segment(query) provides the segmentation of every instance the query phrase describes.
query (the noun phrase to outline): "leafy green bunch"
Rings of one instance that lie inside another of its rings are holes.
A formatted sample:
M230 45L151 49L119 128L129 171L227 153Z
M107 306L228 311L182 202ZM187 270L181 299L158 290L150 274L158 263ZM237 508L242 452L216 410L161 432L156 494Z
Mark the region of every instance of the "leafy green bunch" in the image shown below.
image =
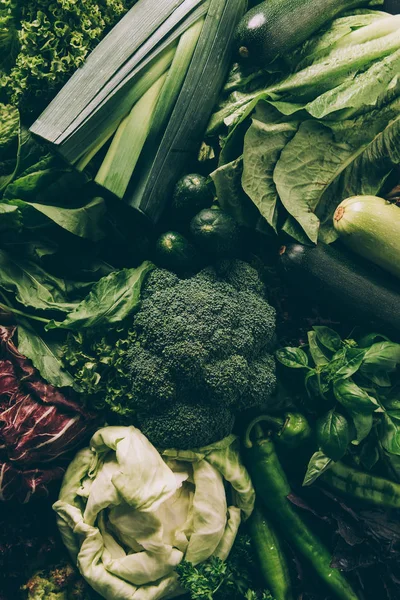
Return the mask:
M262 585L258 587L257 567L250 537L242 532L237 537L228 559L223 561L216 557L211 557L206 561L196 566L189 562L184 560L176 567L180 582L190 595L191 600L274 600L268 590L262 589Z
M6 99L17 106L26 114L39 112L75 70L83 64L88 55L104 35L124 14L133 5L135 0L29 0L0 0L0 87Z
M316 326L308 334L308 345L300 348L285 347L275 354L279 362L289 368L303 370L307 395L306 406L316 417L316 434L319 450L311 458L303 485L310 485L328 468L332 461L338 461L347 453L356 450L357 460L367 469L371 469L382 456L400 456L400 380L399 376L400 354L400 344L394 343L384 336L373 333L357 341L352 339L342 340L338 334L328 327Z
M63 356L64 365L73 376L76 383L82 390L82 398L86 405L100 411L108 409L119 414L119 417L131 416L132 412L128 407L132 399L132 391L130 381L126 375L126 353L134 342L135 333L130 327L131 321L109 330L88 332L76 331L69 333L64 349Z

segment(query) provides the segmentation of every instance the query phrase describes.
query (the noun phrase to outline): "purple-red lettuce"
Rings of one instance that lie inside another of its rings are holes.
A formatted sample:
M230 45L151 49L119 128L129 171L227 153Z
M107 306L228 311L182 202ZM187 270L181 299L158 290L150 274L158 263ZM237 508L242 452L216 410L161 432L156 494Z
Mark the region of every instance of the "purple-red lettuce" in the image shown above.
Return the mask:
M38 496L47 494L49 484L62 478L69 455L91 435L96 427L95 417L80 406L70 392L65 392L45 382L28 359L21 355L12 340L18 329L14 326L0 326L0 500L7 501L15 497L22 502L27 502L33 494Z

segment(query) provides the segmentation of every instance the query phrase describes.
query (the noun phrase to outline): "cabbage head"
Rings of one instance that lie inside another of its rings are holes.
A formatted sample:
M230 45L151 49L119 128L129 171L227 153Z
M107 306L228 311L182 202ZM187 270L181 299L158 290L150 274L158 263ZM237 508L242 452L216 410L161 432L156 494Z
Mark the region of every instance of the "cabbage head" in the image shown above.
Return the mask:
M229 554L242 518L247 518L252 512L255 496L249 475L240 460L238 439L232 435L215 444L196 450L166 450L160 454L136 427L109 426L97 431L91 439L90 447L79 452L66 472L58 501L54 505L63 541L86 581L107 600L151 600L173 597L184 593L178 582L175 568L183 558L197 565L213 555L225 560Z

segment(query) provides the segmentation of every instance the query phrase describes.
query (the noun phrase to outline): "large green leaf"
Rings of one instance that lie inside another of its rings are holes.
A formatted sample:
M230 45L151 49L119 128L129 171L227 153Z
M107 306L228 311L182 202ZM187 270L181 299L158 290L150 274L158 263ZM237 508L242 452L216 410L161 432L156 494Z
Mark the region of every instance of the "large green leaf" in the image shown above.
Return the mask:
M30 359L43 378L56 387L72 387L79 392L79 387L74 381L73 377L64 367L61 359L62 351L62 346L60 343L50 342L47 334L46 339L23 318L18 318L18 350L25 356Z
M279 199L277 189L273 178L275 166L283 149L296 133L300 123L295 120L285 120L279 112L265 103L260 102L257 106L251 125L244 138L243 169L242 185L245 192L250 197L270 226L276 231L278 219L278 205Z
M146 260L140 267L113 272L99 280L93 287L90 293L67 317L63 322L51 321L45 328L49 330L57 328L75 330L83 328L94 328L105 327L122 321L138 307L142 285L147 275L155 266Z
M43 310L53 310L67 313L75 308L76 304L68 301L67 282L50 274L37 264L31 261L21 259L0 249L0 288L10 293L15 295L16 300L25 307L30 307Z
M106 210L105 202L102 198L98 197L88 202L86 205L76 208L66 208L31 202L25 202L22 200L13 200L10 202L20 208L24 214L24 223L29 226L29 217L30 211L36 211L55 223L62 228L79 237L86 238L96 242L103 238L105 234L104 230Z

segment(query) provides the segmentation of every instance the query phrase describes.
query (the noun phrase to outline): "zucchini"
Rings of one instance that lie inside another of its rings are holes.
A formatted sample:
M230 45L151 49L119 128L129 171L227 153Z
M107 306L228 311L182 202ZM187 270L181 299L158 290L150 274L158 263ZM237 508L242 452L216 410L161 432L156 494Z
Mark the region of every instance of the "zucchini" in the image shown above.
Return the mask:
M396 276L400 278L400 209L397 205L379 197L366 195L351 197L343 201L336 210L334 216L334 228L344 243L355 252L377 264Z
M202 249L204 252L220 258L233 256L239 252L241 244L241 232L238 223L227 213L215 205L210 208L201 210L191 221L190 226L191 237L198 247Z
M207 182L207 178L200 174L193 173L184 176L178 182L175 187L172 202L172 212L176 220L182 223L190 221L194 217L196 213L205 208L211 206L213 199L213 194Z
M235 43L236 52L242 58L254 63L267 64L273 61L277 56L281 56L304 42L325 24L329 22L342 12L370 4L367 0L266 0L246 13L240 22L236 30Z
M169 231L162 234L157 240L155 250L155 263L159 266L177 273L178 274L184 274L196 270L199 264L199 258L195 248L184 236L177 232Z
M280 258L283 277L300 292L324 303L342 316L363 326L367 325L370 331L373 326L378 331L400 338L400 286L398 280L359 257L352 254L344 248L331 245L320 244L314 248L297 244L281 247Z

